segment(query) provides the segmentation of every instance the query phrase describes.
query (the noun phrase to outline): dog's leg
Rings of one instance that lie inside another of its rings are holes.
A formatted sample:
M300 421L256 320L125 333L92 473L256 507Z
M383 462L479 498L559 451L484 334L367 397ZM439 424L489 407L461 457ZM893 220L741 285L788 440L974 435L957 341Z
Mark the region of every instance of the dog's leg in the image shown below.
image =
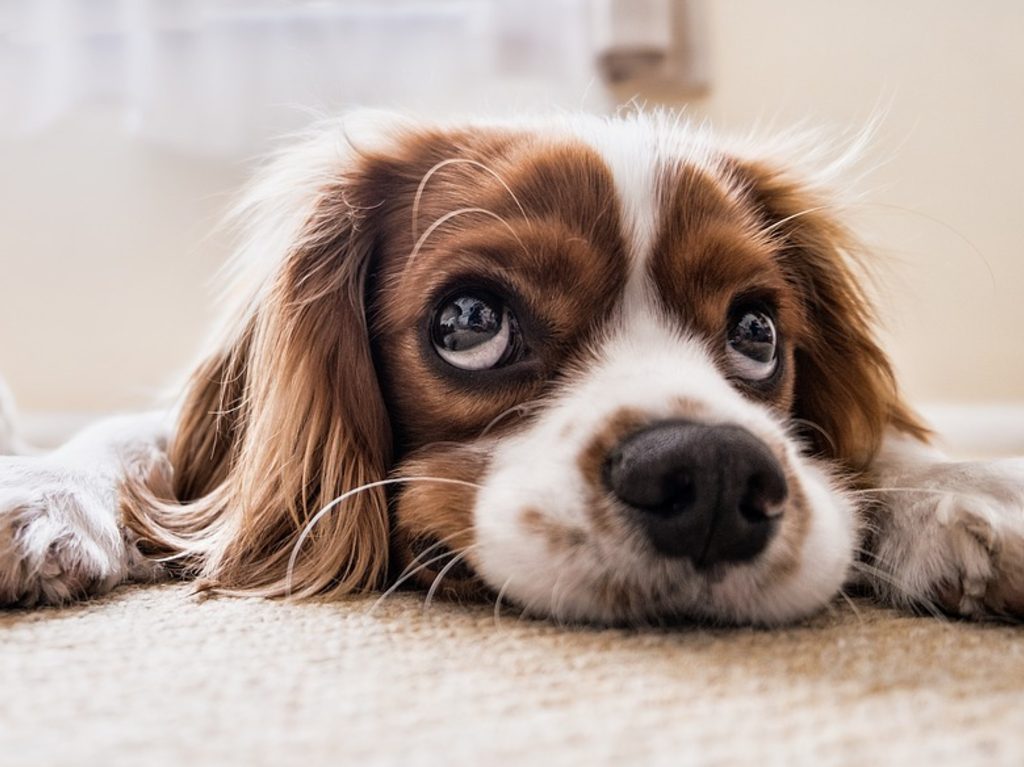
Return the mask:
M120 524L120 489L128 477L142 477L147 483L166 482L170 472L165 453L167 433L161 413L112 418L89 427L54 452L44 455L0 457L0 606L56 604L106 592L125 580L153 580L162 576L162 568L139 553L134 540Z
M865 508L870 515L864 578L883 599L898 606L919 608L934 605L949 613L974 618L997 616L1024 619L1024 458L993 461L952 461L939 452L914 440L893 436L887 439L870 473L870 485L863 491Z

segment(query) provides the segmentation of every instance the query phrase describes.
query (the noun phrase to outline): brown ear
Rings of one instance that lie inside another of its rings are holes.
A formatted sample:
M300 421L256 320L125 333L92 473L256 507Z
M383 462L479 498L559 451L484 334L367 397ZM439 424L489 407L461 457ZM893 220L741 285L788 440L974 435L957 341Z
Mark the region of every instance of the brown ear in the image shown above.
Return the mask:
M756 205L774 239L781 243L781 260L788 278L802 299L807 328L795 351L796 370L794 416L813 425L804 434L820 453L838 460L854 472L864 470L875 456L885 431L891 428L923 440L929 433L901 399L889 359L875 340L873 309L860 283L854 259L859 250L856 240L835 216L836 204L783 171L763 164L741 164L737 173L746 194Z
M316 513L342 494L387 476L391 458L390 427L371 358L364 308L364 285L375 245L371 205L358 205L360 181L348 160L340 157L331 137L326 145L309 143L275 161L245 211L251 227L237 275L251 284L224 340L193 374L170 449L175 498L158 499L136 487L126 505L127 521L154 553L166 554L215 590L266 595L343 593L379 585L387 570L389 530L386 495L380 487L363 490L321 517L303 541L289 573L289 562L301 533Z

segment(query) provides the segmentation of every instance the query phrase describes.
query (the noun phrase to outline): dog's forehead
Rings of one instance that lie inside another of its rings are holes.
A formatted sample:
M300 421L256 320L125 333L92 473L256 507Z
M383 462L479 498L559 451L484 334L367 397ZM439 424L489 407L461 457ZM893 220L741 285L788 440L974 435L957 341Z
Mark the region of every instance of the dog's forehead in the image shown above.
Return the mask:
M719 316L731 296L749 290L782 290L784 286L777 260L776 244L765 233L765 227L732 158L710 140L709 135L662 120L643 120L635 122L582 122L573 133L599 156L613 179L630 272L625 290L659 295L664 305L692 325L702 307Z
M647 122L598 122L582 120L566 124L566 133L592 151L609 172L618 202L617 210L626 240L626 254L629 260L631 278L639 278L642 274L663 217L662 203L665 189L671 173L689 165L703 164L706 160L706 150L690 156L679 143L666 141L666 131Z
M729 173L729 164L709 145L629 122L584 120L551 125L413 132L401 150L386 156L377 188L389 192L384 202L369 196L364 206L383 223L370 303L374 341L388 390L398 398L399 419L414 437L436 431L435 414L454 432L472 434L504 410L543 395L548 382L590 370L614 353L615 339L631 347L653 348L657 338L696 338L719 350L734 301L752 283L762 288L778 274L772 250L760 235L753 208ZM429 329L440 308L461 294L482 294L507 302L521 325L532 355L530 375L481 377L475 386L437 373L429 347ZM397 380L430 382L408 396Z
M753 285L782 285L775 250L734 172L730 158L705 135L666 121L609 121L585 118L518 127L431 132L418 136L405 160L406 206L400 209L393 229L401 232L395 271L419 271L413 284L428 285L457 270L484 269L543 289L557 299L559 283L597 315L631 294L655 298L688 325L701 324L701 316L720 317L729 298ZM580 302L562 301L563 306L580 308Z

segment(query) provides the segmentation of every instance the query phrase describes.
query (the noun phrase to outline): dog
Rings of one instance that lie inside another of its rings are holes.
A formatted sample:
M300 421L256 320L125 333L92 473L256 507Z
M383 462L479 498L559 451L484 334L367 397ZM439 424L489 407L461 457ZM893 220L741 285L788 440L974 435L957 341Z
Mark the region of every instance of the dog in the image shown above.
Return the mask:
M333 596L411 584L454 599L490 599L560 621L607 624L690 621L773 626L813 615L850 587L869 590L883 604L968 617L1024 618L1024 461L954 462L930 445L930 431L901 397L890 363L875 337L855 239L843 224L843 204L830 190L842 161L815 168L814 144L723 139L667 113L432 124L360 112L321 126L269 160L236 212L242 235L229 275L226 319L170 415L127 416L98 423L50 454L2 458L0 465L0 604L57 604L105 592L120 583L186 576L215 593L292 597Z

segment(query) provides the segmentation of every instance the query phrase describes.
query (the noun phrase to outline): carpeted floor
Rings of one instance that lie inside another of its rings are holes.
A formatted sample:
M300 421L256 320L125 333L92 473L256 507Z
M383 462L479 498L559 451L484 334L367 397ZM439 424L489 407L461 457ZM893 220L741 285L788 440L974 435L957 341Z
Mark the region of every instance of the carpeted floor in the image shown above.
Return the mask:
M103 600L67 609L0 613L0 765L18 765L443 765L932 764L1024 764L1024 628L944 622L844 604L801 626L778 631L688 629L668 631L574 630L504 615L497 622L491 608L434 603L425 612L416 593L391 597L371 613L373 598L337 603L291 604L236 599L197 600L184 585L121 589Z

